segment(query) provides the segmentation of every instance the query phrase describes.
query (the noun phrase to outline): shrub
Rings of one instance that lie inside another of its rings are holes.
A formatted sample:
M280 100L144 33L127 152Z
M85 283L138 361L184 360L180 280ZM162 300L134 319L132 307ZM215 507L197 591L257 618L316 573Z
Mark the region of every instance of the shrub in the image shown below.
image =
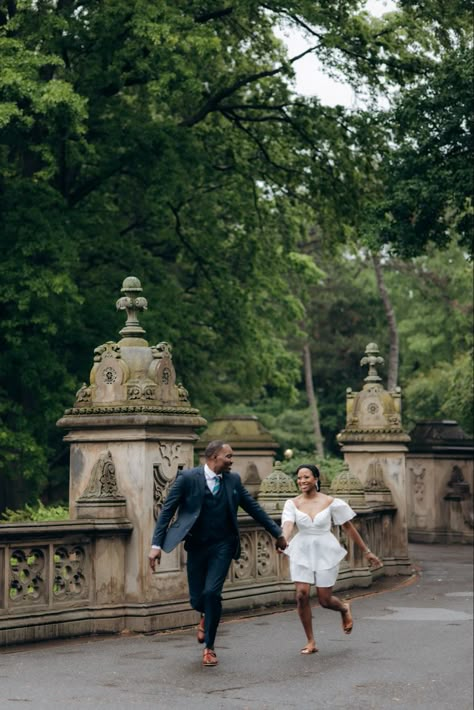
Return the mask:
M26 504L22 509L12 510L8 508L0 515L0 523L31 522L35 522L61 520L69 519L69 511L67 506L61 504L53 506L46 506L38 499L35 505Z

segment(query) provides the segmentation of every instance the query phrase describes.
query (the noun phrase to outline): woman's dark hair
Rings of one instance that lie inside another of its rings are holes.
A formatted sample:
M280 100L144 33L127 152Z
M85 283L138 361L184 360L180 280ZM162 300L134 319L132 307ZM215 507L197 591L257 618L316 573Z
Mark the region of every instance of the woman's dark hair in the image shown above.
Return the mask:
M297 468L295 472L296 477L298 473L301 469L306 469L310 470L316 480L317 488L318 491L320 491L320 472L317 466L312 464L302 464L297 467Z

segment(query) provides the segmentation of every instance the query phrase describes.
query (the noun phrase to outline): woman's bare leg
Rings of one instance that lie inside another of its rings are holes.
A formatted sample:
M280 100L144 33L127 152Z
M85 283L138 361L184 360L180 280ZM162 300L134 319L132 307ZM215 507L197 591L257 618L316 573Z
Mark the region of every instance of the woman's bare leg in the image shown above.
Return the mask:
M331 609L340 612L342 617L343 629L346 634L349 634L352 630L352 616L349 602L343 602L336 596L332 594L332 587L317 587L318 600L322 607Z
M306 583L296 582L296 598L298 614L308 641L302 652L312 653L316 648L316 643L314 637L312 621L312 612L310 604L310 585Z

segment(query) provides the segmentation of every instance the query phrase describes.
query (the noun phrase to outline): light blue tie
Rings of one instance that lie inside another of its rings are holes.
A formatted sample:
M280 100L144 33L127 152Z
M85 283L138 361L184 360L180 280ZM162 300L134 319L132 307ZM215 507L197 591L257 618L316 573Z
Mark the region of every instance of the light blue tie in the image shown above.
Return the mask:
M215 476L214 482L212 490L212 494L215 495L217 494L220 488L221 483L221 479L219 476Z

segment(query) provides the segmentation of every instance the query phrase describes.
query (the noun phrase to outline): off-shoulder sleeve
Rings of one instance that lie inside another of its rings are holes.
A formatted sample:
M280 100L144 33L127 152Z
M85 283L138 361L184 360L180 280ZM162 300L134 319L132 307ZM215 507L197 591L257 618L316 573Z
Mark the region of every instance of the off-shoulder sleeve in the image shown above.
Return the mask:
M281 526L286 522L295 522L296 518L296 514L295 507L291 499L287 499L285 503L282 513Z
M334 525L341 525L355 517L356 513L352 509L346 502L339 498L335 498L331 504L330 508L331 510L331 515Z

